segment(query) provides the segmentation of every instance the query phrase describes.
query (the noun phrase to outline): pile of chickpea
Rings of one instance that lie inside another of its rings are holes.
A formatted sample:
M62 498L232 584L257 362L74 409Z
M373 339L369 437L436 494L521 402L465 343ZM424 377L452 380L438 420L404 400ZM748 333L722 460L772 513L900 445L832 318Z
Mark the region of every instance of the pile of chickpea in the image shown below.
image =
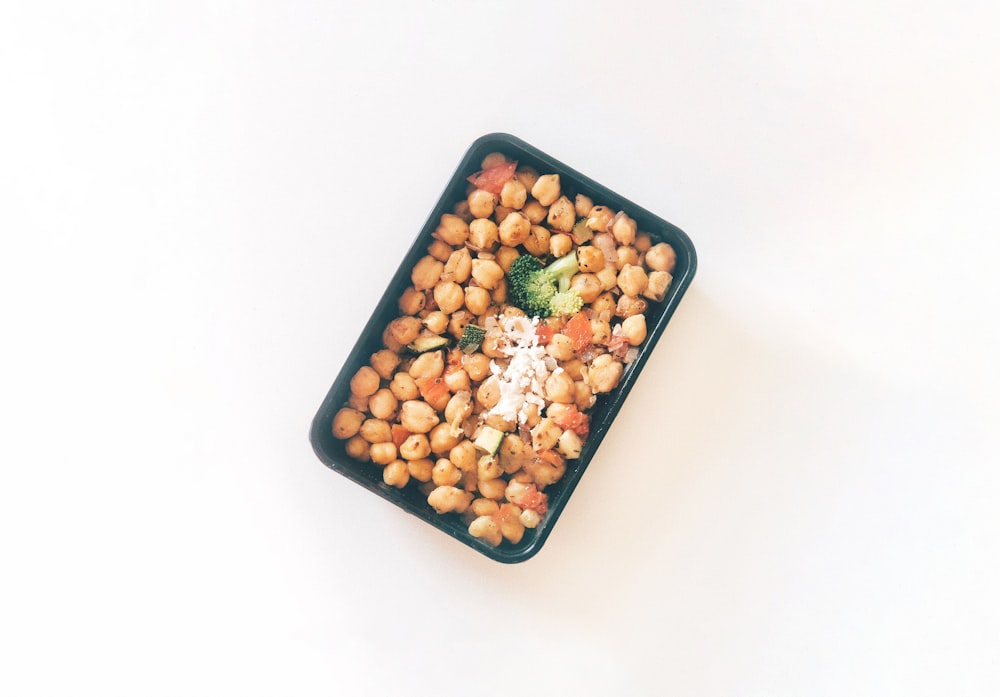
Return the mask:
M398 299L399 316L384 327L382 346L351 379L349 401L333 416L332 431L352 458L380 466L385 484L401 488L415 480L435 512L461 514L468 522L470 534L493 545L520 543L526 528L537 527L547 508L545 488L563 478L567 460L579 457L584 437L557 424L572 407L585 414L599 395L616 389L627 363L647 337L645 314L649 302L662 302L671 283L676 257L670 244L654 241L624 212L616 212L578 193L572 200L562 192L559 174L540 174L530 167L519 165L497 194L470 185L467 197L442 217L425 254L411 270L411 284ZM543 321L552 335L544 348L563 370L551 374L545 383L544 408L529 409L523 424L489 412L498 401L491 361L503 361L502 336L490 333L476 352L465 352L455 346L469 322L484 326L490 317L525 314L507 302L506 272L519 254L533 254L545 262L576 249L580 269L570 286L581 295L592 332L592 344L578 351L572 338L560 332L569 317L550 317ZM476 433L484 424L505 433L495 456L475 444ZM415 355L408 348L415 340L446 336L448 346ZM503 154L493 152L480 163L484 171L507 162ZM582 218L589 233L574 236L574 228Z

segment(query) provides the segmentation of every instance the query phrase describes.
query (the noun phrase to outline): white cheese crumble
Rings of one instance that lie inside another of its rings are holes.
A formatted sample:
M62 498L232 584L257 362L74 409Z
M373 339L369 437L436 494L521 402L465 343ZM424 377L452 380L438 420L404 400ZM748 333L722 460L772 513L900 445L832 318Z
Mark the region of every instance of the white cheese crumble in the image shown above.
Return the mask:
M531 405L535 405L540 412L546 404L544 397L544 384L549 375L563 371L555 359L547 354L544 346L538 345L538 337L535 330L539 323L537 318L499 316L494 322L486 321L487 332L494 326L499 327L506 339L499 344L505 359L491 359L490 370L499 382L499 401L485 416L497 415L506 421L526 423Z

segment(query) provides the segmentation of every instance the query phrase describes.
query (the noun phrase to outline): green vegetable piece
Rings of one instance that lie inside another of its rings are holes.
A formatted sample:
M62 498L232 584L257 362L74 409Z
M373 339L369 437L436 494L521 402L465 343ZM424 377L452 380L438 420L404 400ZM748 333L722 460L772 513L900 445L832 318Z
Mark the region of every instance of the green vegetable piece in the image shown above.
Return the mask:
M536 257L526 254L515 259L507 275L510 302L532 316L546 317L552 314L569 314L563 309L576 306L576 301L563 296L553 307L553 300L559 295L573 294L579 297L578 293L570 289L570 278L580 270L575 252L571 252L544 267ZM582 300L574 312L582 306Z
M485 424L474 442L474 445L484 450L491 455L495 454L499 448L504 436L504 432Z
M458 347L467 353L474 352L481 344L485 336L486 331L483 327L469 323L465 326L462 336L458 343Z
M444 348L448 345L448 338L441 336L431 336L427 337L419 337L410 344L406 346L411 353L419 354Z

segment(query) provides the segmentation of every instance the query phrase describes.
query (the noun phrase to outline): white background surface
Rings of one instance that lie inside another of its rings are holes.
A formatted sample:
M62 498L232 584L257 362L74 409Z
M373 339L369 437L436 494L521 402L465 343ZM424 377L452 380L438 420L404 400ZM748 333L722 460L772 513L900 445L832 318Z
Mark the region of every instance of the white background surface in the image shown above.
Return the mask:
M1000 83L995 2L550 3L258 3L6 3L0 14L0 282L3 330L0 537L0 692L11 695L99 694L588 695L993 695L1000 676L998 393ZM466 147L479 135L498 130L512 132L681 226L699 250L699 273L610 434L541 554L525 564L505 567L479 556L321 466L307 443L308 424L378 297Z

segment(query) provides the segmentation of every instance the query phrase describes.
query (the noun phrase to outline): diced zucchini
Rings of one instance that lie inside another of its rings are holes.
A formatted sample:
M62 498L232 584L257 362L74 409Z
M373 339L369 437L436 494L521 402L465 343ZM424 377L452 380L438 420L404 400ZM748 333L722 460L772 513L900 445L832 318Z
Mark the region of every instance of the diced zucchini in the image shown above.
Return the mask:
M499 448L504 436L503 432L490 426L484 425L474 442L474 445L484 450L491 455L495 454Z
M418 338L408 345L407 348L411 353L420 354L444 348L448 346L448 338L441 336L426 336Z

